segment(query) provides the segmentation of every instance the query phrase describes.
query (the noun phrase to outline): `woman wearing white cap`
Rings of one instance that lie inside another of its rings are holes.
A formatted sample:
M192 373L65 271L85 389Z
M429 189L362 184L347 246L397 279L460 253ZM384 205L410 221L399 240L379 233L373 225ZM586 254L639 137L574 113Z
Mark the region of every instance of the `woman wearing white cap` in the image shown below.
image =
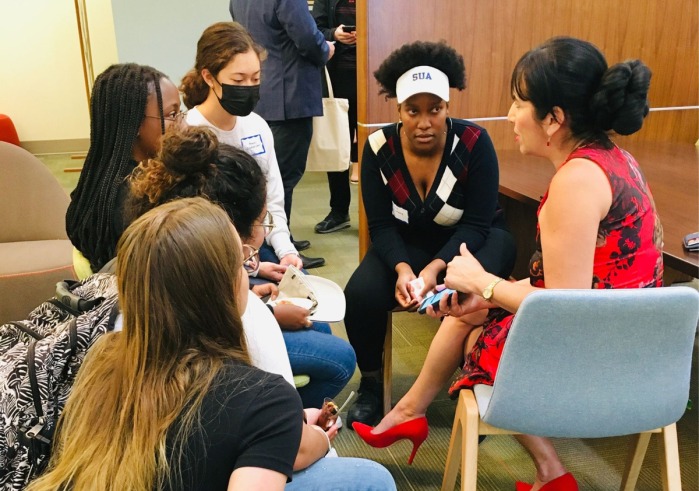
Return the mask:
M446 43L416 42L401 47L390 55L374 74L387 98L397 98L399 122L373 133L364 148L361 172L362 191L372 245L346 286L347 311L345 321L349 339L355 350L362 377L358 400L349 412L349 422L375 423L380 418L382 395L381 376L382 354L387 312L398 306L415 311L420 300L437 285L449 261L459 253L460 244L465 243L488 271L506 278L511 271L515 257L514 241L505 226L503 215L498 205L498 162L492 143L485 129L465 120L453 119L448 116L448 104L451 87L461 90L465 87L464 59Z

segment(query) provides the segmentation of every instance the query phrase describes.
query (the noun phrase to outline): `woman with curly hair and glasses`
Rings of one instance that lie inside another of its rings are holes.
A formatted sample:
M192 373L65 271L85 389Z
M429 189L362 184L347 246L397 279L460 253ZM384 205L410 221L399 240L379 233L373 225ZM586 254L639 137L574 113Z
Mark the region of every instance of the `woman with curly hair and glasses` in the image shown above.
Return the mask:
M372 461L350 458L323 458L337 429L326 431L314 423L318 413L306 412L307 425L296 389L279 377L252 366L241 317L248 301L248 277L243 265L242 243L226 212L203 197L172 200L145 213L126 229L118 244L116 273L123 320L122 331L104 334L89 351L58 424L51 460L45 473L29 485L28 490L224 490L296 490L319 489L395 491L395 483L386 469Z
M244 242L246 271L256 271L258 263L257 251L268 233L277 224L266 210L266 181L254 158L245 151L220 142L211 129L199 125L165 134L159 156L143 163L135 170L130 180L131 194L126 207L129 217L136 217L149 209L173 199L185 197L203 196L221 205L229 215ZM243 321L251 339L256 340L254 353L262 355L275 372L287 374L289 363L294 374L304 374L310 376L310 383L298 389L305 407L320 408L325 397L334 397L342 390L354 373L356 360L353 349L346 340L333 335L328 324L310 322L308 310L299 306L283 304L274 306L271 313L259 298L251 298ZM267 283L253 286L253 291L259 296L276 295L276 284ZM276 341L280 337L284 337L280 353ZM279 364L287 358L285 372Z

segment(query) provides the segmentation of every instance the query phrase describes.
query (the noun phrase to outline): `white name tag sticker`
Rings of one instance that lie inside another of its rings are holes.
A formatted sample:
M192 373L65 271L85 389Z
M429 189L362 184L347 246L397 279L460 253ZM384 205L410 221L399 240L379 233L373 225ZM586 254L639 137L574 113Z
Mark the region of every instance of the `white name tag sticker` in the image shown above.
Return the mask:
M243 149L248 153L253 156L264 154L266 151L260 134L259 134L241 139L241 144Z
M392 213L395 218L405 223L409 223L409 215L407 210L400 207L394 203L392 203Z

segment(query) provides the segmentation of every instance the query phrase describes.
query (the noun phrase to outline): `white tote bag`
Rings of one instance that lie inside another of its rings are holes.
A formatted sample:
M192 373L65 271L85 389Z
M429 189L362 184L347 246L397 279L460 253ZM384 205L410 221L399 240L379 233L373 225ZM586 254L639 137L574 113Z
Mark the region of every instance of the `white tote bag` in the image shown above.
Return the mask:
M327 68L324 69L328 88L329 98L323 98L323 116L313 117L313 133L308 155L306 171L343 171L348 169L351 155L351 144L349 132L349 121L348 117L349 103L347 99L335 98Z

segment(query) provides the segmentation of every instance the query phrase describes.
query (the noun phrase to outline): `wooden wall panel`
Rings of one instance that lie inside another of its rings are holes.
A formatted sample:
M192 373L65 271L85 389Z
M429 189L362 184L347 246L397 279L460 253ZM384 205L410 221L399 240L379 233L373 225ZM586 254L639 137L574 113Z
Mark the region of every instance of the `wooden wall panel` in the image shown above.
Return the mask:
M374 80L370 70L369 53L368 21L369 9L366 2L375 0L357 0L356 10L357 40L357 72L358 120L357 135L359 164L359 170L361 174L361 159L365 142L372 130L361 124L369 122L368 105L373 102L377 93L376 85L370 86L368 80ZM362 196L360 179L359 192L359 205L358 209L359 219L359 253L360 261L370 244Z
M687 110L685 111L664 111L652 112L646 117L642 129L633 135L627 136L614 135L614 141L623 146L625 142L645 141L672 142L696 142L699 137L699 110ZM487 129L495 144L497 150L504 150L517 149L511 124L505 120L498 121L484 121L476 123Z
M417 40L445 40L465 57L468 87L462 93L453 91L450 111L453 116L470 118L504 116L511 102L509 91L510 74L518 58L529 49L555 35L569 35L589 40L601 48L611 64L629 58L641 58L654 71L649 98L653 107L699 105L698 5L694 0L619 0L612 2L605 0L582 0L578 1L542 0L535 2L528 0L423 0L415 3L402 0L366 0L358 3L367 9L366 23L367 63L366 78L360 80L367 90L364 109L360 98L360 123L390 122L397 119L395 100L387 101L379 95L372 73L391 51L403 44ZM689 114L674 113L658 118L658 126L647 129L641 138L694 142L699 136L699 112L694 111ZM675 117L680 118L682 124L672 125ZM497 140L498 145L510 142Z

